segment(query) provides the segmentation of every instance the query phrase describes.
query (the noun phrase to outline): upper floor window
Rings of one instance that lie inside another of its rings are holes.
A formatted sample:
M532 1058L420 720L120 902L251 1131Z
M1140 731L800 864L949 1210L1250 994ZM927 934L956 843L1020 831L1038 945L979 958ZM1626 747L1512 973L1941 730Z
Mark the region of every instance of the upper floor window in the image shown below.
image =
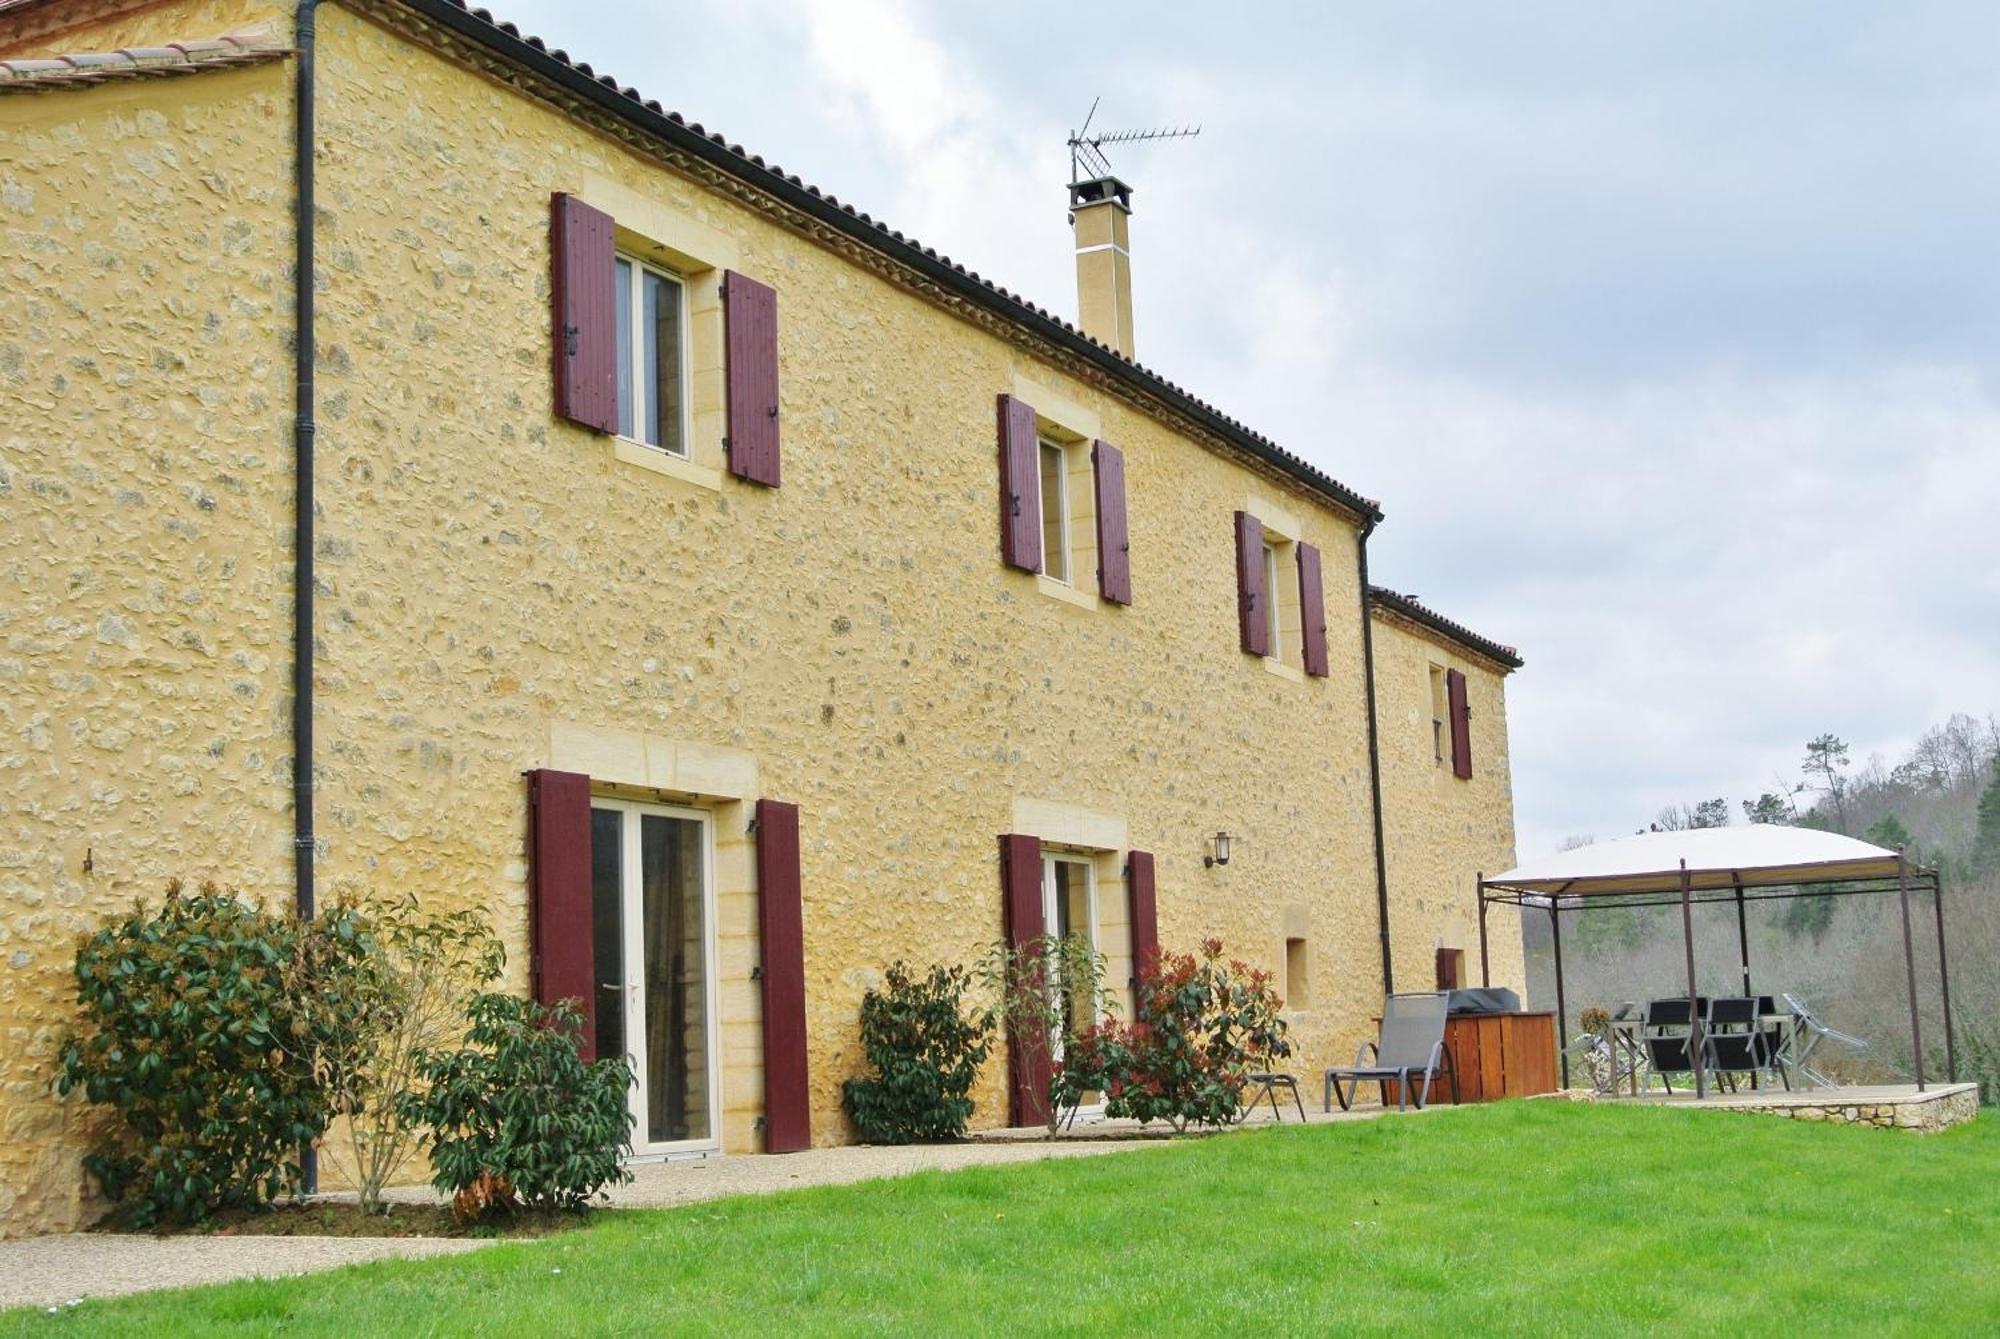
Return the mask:
M1280 584L1279 542L1267 536L1262 542L1262 560L1264 568L1264 587L1266 594L1264 609L1267 637L1265 655L1276 662L1285 664L1284 621L1281 609L1281 594L1284 588Z
M616 364L619 435L685 458L687 454L687 339L686 286L680 277L624 255L615 261Z
M1432 727L1434 763L1441 766L1445 763L1448 738L1448 701L1445 668L1432 663L1429 667L1430 688L1432 708Z
M1052 579L1072 585L1072 522L1067 453L1062 446L1045 438L1038 441L1040 490L1043 530L1042 572Z

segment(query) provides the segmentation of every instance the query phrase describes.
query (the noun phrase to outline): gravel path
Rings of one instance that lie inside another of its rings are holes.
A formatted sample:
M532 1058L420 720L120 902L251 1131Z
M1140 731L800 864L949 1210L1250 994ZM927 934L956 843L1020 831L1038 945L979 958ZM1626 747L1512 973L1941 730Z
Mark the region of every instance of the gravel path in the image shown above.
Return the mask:
M410 1238L155 1236L101 1233L74 1233L0 1242L0 1308L30 1305L55 1308L73 1300L250 1278L295 1275L385 1258L408 1258L460 1253L492 1244L486 1239Z

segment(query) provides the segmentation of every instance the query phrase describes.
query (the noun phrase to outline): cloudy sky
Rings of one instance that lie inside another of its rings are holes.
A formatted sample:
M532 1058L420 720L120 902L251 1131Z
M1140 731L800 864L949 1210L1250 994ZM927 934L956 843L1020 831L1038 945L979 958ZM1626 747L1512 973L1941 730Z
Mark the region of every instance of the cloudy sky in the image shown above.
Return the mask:
M1198 121L1201 138L1114 154L1133 187L1136 323L1139 358L1382 502L1389 517L1372 546L1375 575L1525 653L1509 702L1521 851L1532 855L1573 834L1619 835L1673 802L1751 795L1795 774L1804 739L1828 730L1889 759L1951 711L2000 712L2000 12L1985 4L1356 4L1260 7L1254 22L1213 3L926 5L909 0L493 0L500 15L1050 308L1074 313L1064 138L1101 94L1100 127Z

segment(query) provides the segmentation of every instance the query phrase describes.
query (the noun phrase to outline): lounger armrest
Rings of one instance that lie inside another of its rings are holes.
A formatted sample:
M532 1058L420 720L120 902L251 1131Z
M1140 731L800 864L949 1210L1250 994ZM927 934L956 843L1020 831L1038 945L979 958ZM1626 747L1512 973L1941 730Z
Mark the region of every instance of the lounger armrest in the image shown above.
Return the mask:
M1370 1041L1365 1041L1357 1048L1353 1068L1357 1069L1374 1067L1367 1064L1368 1053L1374 1053L1374 1059L1379 1062L1379 1048L1376 1042Z

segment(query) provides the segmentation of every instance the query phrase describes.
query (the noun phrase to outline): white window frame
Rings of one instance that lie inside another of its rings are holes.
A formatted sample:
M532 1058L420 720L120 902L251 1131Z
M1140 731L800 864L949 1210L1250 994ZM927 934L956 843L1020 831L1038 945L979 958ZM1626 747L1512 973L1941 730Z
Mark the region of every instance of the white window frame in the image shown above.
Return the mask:
M1044 933L1053 940L1057 934L1060 893L1057 886L1056 869L1057 864L1067 864L1083 871L1086 925L1082 929L1092 954L1103 954L1100 931L1096 862L1087 854L1072 851L1043 849L1042 858L1042 896ZM1093 994L1091 1025L1102 1020L1101 1001ZM1060 1059L1060 1039L1055 1039L1055 1058Z
M1267 631L1267 658L1280 663L1284 661L1283 625L1278 587L1280 564L1278 558L1278 544L1267 536L1261 539L1265 582L1265 615Z
M620 250L615 258L630 265L629 291L626 296L629 321L626 337L631 366L624 369L633 389L632 419L634 434L617 434L623 440L676 459L691 460L692 424L691 403L692 385L691 330L689 294L690 282L686 275ZM679 358L676 373L680 390L679 449L644 441L643 426L650 416L640 362L643 345L643 276L649 272L672 283L675 292Z
M1046 465L1047 453L1054 452L1057 464L1057 540L1062 570L1060 574L1050 570L1049 545L1044 541L1041 574L1065 585L1074 586L1074 547L1071 541L1072 515L1069 474L1070 470L1069 448L1045 435L1038 435L1037 468L1037 489L1041 488L1042 472Z
M1442 767L1446 764L1447 751L1446 738L1448 730L1449 705L1446 669L1434 663L1429 663L1426 687L1430 695L1432 707L1432 737L1434 766Z
M632 1148L625 1161L639 1161L720 1151L721 1145L719 966L715 872L714 816L709 810L592 795L590 808L621 811L621 933L626 1043L635 1078L628 1092L628 1109L635 1120ZM642 1076L647 1072L644 1029L633 1030L633 993L644 981L643 894L638 872L643 867L642 819L646 814L693 821L700 825L702 850L703 948L706 1025L706 1087L709 1135L702 1139L648 1142L641 1137L649 1124Z

